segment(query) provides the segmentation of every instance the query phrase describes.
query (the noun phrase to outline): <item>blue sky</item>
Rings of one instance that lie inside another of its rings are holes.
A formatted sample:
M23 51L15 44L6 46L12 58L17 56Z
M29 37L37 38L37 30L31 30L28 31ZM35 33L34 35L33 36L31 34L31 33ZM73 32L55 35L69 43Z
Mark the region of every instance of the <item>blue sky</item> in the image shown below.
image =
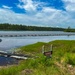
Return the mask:
M75 28L75 7L74 9L75 5L75 0L0 0L0 23L6 23L17 24L30 25L39 26L58 27L66 27L71 26L69 27Z

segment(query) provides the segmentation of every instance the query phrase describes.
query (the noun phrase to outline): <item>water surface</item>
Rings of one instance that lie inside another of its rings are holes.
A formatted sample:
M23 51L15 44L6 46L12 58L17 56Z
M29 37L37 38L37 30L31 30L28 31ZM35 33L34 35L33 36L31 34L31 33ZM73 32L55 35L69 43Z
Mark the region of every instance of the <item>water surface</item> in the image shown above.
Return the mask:
M2 42L0 42L0 50L8 51L14 48L20 47L23 46L30 44L32 44L38 42L49 42L55 40L75 40L75 36L27 36L23 37L0 37L1 40L2 38ZM65 32L57 31L0 31L0 34L9 34L7 35L12 34L51 34L58 33L56 34L61 33L61 34ZM67 35L67 32L66 33Z

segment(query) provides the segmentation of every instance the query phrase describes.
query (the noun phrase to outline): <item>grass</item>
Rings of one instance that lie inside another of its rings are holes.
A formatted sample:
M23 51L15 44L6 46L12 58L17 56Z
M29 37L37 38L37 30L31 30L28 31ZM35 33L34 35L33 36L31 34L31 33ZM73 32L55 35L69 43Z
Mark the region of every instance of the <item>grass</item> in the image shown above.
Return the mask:
M40 42L30 45L26 46L24 46L20 48L19 49L18 53L24 53L22 54L26 53L34 56L39 56L35 59L28 59L20 62L19 65L12 66L7 68L0 69L0 75L75 75L74 71L72 70L75 70L74 67L75 69L75 41L73 40L70 41L66 40L57 40L55 41L50 42L46 43ZM45 46L45 50L50 50L50 45L53 44L53 53L52 58L48 58L41 53L42 52L41 50L43 45ZM73 67L68 67L71 65Z

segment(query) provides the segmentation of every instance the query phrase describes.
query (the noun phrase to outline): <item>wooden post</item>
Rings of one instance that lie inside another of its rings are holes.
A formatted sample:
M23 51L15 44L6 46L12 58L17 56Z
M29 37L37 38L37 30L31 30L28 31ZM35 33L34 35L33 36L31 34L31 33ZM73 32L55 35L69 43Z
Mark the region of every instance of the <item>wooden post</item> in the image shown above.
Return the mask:
M50 51L54 50L53 49L53 45L51 43Z
M51 54L50 57L52 57L53 51L53 45L51 43L51 47L50 50Z
M44 44L42 47L42 53L44 53Z

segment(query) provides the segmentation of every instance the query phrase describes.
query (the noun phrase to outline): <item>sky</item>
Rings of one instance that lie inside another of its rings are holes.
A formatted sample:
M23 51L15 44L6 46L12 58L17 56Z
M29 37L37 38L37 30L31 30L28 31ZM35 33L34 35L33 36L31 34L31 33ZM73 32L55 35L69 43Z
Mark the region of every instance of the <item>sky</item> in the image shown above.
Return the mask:
M68 28L69 26L73 28L75 28L75 0L0 0L0 23L6 23L15 24L19 24L33 26L37 26L52 27L59 27Z

